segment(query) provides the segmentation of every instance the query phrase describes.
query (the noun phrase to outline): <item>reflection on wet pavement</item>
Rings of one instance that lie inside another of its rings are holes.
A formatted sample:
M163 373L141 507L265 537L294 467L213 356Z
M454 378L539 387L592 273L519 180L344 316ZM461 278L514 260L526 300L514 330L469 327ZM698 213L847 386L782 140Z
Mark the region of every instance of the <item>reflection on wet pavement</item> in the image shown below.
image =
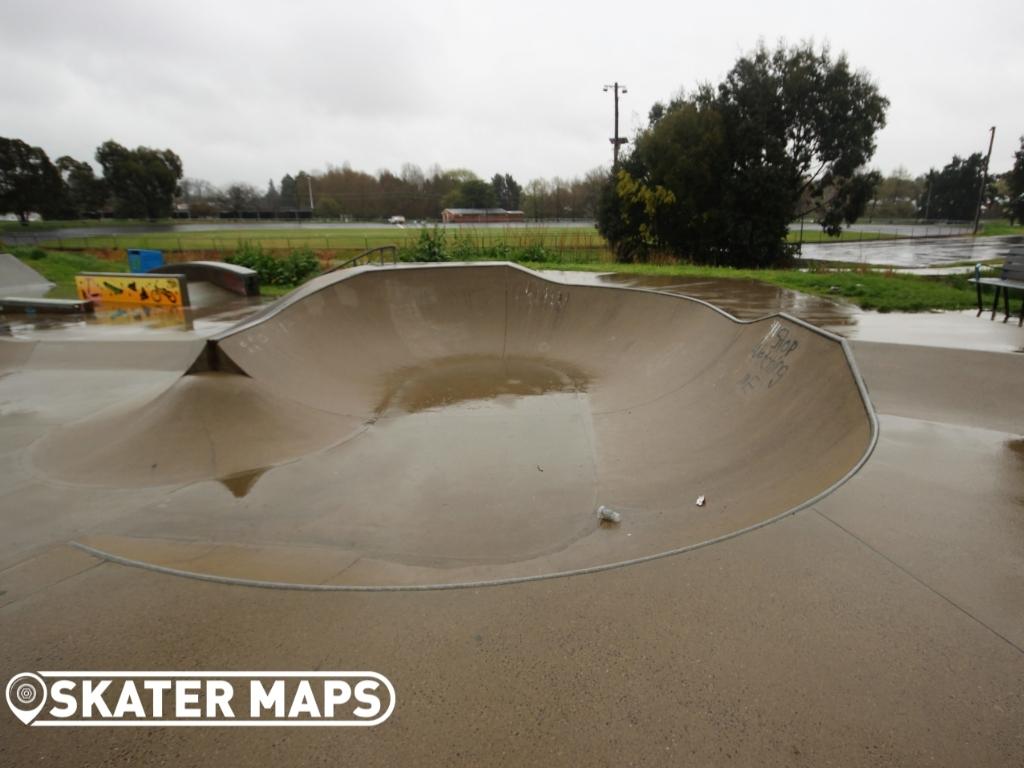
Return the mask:
M1024 236L1002 237L963 237L923 240L906 239L870 242L846 242L802 245L801 258L808 260L837 261L911 268L931 267L960 262L978 262L996 259L1001 260L1012 254L1024 254Z
M51 337L102 339L113 339L144 332L147 336L163 333L179 335L183 332L192 332L200 336L208 336L227 328L258 309L266 300L258 298L234 297L208 306L178 307L156 307L133 305L116 305L98 306L92 314L51 315L22 313L5 315L0 313L0 337L26 339L36 337L40 331Z
M591 285L614 285L636 288L647 288L697 298L711 303L742 319L752 319L779 312L786 313L851 340L867 341L1003 352L1024 352L1024 329L1018 328L1015 323L989 322L987 314L977 319L975 310L908 313L865 311L854 305L750 280L711 278L689 278L659 275L637 275L564 271L542 273L549 277L571 283Z
M790 314L820 327L853 325L860 310L855 306L753 280L742 279L690 278L673 276L612 274L591 275L598 278L597 284L656 289L661 291L698 298L707 301L741 319L753 319L778 312Z
M375 412L384 415L396 412L412 413L474 401L491 401L510 404L523 397L537 396L552 392L578 392L585 391L588 377L581 371L541 360L512 357L504 358L478 355L435 360L417 368L402 368L389 375L389 382L385 383L386 395Z
M1007 442L1007 446L1016 457L1022 461L1024 461L1024 439L1015 439Z

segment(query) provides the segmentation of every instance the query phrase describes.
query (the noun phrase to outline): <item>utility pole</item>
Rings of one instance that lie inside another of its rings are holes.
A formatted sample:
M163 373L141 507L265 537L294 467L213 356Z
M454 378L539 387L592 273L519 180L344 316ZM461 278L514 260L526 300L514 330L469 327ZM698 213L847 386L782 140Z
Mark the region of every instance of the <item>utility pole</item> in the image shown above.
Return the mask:
M980 185L974 225L973 234L977 235L979 229L982 201L983 203L984 192L987 182L987 177L990 159L993 146L994 138L996 127L992 126L990 129L990 139L987 156L984 162L982 173L981 185Z
M309 199L310 210L312 211L314 208L314 203L312 187L311 182L311 176L307 175L307 179Z
M613 90L614 96L614 137L609 140L613 146L613 170L617 167L619 150L620 145L627 143L628 139L619 137L619 97L620 93L624 94L628 92L625 85L616 82L610 85L604 85L603 89L604 93Z

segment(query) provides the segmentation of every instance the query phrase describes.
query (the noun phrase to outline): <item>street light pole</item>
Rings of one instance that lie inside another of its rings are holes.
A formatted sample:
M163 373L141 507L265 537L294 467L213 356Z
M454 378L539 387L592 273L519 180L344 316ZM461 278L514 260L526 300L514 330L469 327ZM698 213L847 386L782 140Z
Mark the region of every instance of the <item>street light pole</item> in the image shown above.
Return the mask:
M607 92L612 89L614 96L614 137L609 140L613 146L613 169L617 167L618 161L619 147L623 144L627 143L628 139L619 137L619 97L620 93L624 94L628 92L626 86L615 82L613 84L604 86L602 91Z
M982 201L983 203L984 192L987 182L987 177L990 159L992 151L996 126L990 127L990 140L987 155L983 166L981 184L980 186L973 231L973 235L977 235L979 229Z

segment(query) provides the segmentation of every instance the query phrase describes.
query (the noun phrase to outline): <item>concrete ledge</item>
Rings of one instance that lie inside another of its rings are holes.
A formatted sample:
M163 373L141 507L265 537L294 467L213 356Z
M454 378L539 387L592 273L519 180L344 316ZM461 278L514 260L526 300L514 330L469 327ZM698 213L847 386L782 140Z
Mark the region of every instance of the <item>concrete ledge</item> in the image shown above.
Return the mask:
M1 297L0 302L0 313L49 314L63 314L90 313L94 311L93 301L75 299L71 300L13 297Z

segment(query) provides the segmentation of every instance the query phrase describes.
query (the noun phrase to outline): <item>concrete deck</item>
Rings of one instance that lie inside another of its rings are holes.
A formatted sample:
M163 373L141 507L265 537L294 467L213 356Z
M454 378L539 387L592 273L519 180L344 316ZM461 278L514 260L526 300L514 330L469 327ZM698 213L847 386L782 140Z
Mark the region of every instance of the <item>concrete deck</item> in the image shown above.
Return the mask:
M448 591L326 594L227 586L165 575L101 561L68 546L95 526L162 497L160 487L82 492L81 487L41 482L24 472L26 450L41 432L118 398L118 375L100 355L89 370L60 370L77 347L66 341L44 351L34 384L14 371L0 379L2 450L0 493L5 535L0 542L0 677L34 669L373 669L388 676L398 691L392 719L375 729L29 729L7 716L0 718L0 764L111 764L622 765L1017 765L1024 762L1024 413L1018 398L1024 358L1013 354L854 341L853 350L881 419L880 440L870 460L849 482L812 506L758 530L698 550L625 568L514 585ZM133 392L166 390L198 347L185 339L136 347Z

